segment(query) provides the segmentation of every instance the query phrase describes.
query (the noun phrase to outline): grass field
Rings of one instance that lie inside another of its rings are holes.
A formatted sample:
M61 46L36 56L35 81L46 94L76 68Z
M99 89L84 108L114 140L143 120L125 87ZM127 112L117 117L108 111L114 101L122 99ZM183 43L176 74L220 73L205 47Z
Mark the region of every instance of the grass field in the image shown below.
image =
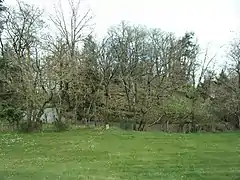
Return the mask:
M130 180L134 179L139 180L165 180L186 179L198 180L202 179L217 180L240 179L240 133L198 134L173 134L153 133L147 132L143 133L139 132L126 132L115 130L111 130L100 134L98 130L76 130L62 133L17 134L0 134L0 180L45 180L43 179L54 180L60 179L62 180L93 179L106 180L110 179L115 180Z

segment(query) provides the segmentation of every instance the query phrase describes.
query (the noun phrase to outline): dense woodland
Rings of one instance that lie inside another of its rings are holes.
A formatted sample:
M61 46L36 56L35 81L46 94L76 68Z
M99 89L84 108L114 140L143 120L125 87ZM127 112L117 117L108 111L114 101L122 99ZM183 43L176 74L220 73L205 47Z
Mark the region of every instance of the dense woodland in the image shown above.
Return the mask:
M43 11L38 8L19 1L16 7L7 7L2 0L0 4L1 17L0 60L0 120L2 124L7 124L16 129L23 129L27 131L40 130L43 124L41 117L47 107L56 109L57 117L54 123L58 128L63 129L70 124L86 124L90 122L117 123L127 128L139 131L148 130L155 126L164 131L190 132L207 131L219 131L236 130L240 128L240 39L236 38L229 45L229 50L226 54L227 66L221 69L212 68L217 60L215 55L210 56L207 49L200 47L193 32L187 32L179 37L170 32L166 32L160 29L151 29L144 26L130 24L123 21L119 25L110 27L104 38L100 39L95 38L92 11L80 12L80 1L69 1L69 8L71 12L68 17L64 15L61 4L57 4L55 15L51 15L48 22L44 20Z

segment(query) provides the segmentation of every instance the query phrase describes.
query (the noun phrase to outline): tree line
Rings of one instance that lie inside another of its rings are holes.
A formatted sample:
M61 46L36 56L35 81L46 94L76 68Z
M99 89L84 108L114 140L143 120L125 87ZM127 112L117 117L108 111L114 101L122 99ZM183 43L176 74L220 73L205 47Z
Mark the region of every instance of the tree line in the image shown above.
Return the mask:
M4 2L0 0L0 6L0 36L0 45L1 49L0 62L0 121L8 124L17 129L23 129L27 131L40 130L43 124L42 117L46 108L55 108L57 116L54 124L61 129L67 128L68 123L76 124L80 123L87 124L100 121L104 123L120 123L123 128L128 128L140 131L149 130L155 126L164 131L192 132L205 131L226 131L240 128L240 39L235 39L229 46L229 50L226 55L228 63L219 73L213 67L216 56L210 57L208 49L203 50L197 42L194 32L187 32L180 37L171 32L167 32L157 28L148 28L144 26L135 25L122 21L119 25L110 27L103 39L96 39L93 34L93 17L90 10L80 14L80 1L69 1L70 17L65 16L60 3L56 9L55 15L50 17L50 21L46 22L43 18L43 10L18 0L17 7L5 7ZM51 23L56 31L49 33L47 23Z

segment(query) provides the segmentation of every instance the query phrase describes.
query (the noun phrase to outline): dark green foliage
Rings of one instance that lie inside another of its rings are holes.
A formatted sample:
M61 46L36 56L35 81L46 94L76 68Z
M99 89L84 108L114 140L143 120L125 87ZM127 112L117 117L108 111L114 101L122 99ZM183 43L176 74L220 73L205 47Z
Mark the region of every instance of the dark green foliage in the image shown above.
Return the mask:
M65 131L68 130L69 126L70 125L65 122L61 121L56 120L58 121L54 121L53 124L55 128L56 131L59 132Z
M121 120L120 123L120 128L124 130L136 130L136 126L133 122L126 120Z
M22 111L10 104L5 104L7 103L0 105L0 119L1 121L5 121L5 120L7 121L14 126L18 126L20 121L23 119L23 111Z
M40 121L32 122L34 121L25 121L20 123L19 131L25 133L38 132L42 131L42 122Z

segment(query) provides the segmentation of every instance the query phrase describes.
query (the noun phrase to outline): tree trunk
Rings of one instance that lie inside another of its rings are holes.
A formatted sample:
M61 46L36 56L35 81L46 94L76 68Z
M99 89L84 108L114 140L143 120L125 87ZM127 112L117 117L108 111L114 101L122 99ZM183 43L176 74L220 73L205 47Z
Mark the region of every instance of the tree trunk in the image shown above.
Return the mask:
M31 102L28 103L27 112L28 112L27 115L27 121L30 122L32 121L33 117L33 103Z
M109 89L108 85L105 85L105 105L108 110L108 106L109 94Z
M179 125L179 130L178 131L182 133L183 133L185 123L180 122Z
M238 129L240 129L240 116L238 116Z
M196 123L195 112L195 107L196 99L194 96L192 100L191 115L191 130L189 131L194 132L195 132Z
M170 131L169 130L169 120L166 120L166 132Z

